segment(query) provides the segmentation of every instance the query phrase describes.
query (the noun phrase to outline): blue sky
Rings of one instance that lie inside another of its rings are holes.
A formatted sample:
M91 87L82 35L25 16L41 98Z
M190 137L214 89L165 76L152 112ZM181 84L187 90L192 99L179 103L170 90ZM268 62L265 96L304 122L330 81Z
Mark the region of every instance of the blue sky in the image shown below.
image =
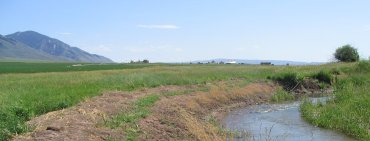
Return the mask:
M1 0L0 5L0 34L4 35L20 31L33 30L51 37L59 39L67 43L92 53L100 54L119 62L140 59L148 59L155 62L186 62L194 60L221 58L289 60L298 61L331 61L333 53L337 47L346 44L351 44L357 48L362 58L370 57L370 1L364 0L351 1L347 0L181 0L65 0L61 1L53 0Z

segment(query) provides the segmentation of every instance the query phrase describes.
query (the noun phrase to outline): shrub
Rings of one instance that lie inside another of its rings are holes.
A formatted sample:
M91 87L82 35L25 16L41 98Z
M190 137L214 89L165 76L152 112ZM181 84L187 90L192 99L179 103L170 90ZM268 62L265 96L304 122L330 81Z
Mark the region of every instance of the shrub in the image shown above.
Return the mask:
M298 76L298 74L294 72L286 72L288 73L283 73L273 76L269 76L268 79L271 79L278 82L278 83L282 85L285 90L289 91L293 89L303 80L303 78Z
M149 63L149 60L145 59L144 58L143 63Z
M359 55L356 48L355 48L350 45L345 45L343 46L338 48L334 54L334 57L338 60L342 62L355 62L359 60Z

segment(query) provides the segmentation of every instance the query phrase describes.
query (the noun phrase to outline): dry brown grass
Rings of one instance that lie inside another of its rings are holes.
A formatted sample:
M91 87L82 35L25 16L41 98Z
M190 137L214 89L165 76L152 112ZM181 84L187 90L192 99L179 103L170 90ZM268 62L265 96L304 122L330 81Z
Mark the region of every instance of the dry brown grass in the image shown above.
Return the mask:
M228 87L224 84L220 83L222 84L220 84L216 86L212 86L209 92L199 92L191 96L190 97L187 102L189 104L186 104L186 108L189 109L197 111L202 111L202 109L212 109L216 107L221 107L226 105L233 104L239 102L245 102L253 104L255 103L250 103L256 99L256 98L261 100L271 95L274 88L273 86L269 84L255 83L248 85L244 87ZM258 101L255 102L258 103Z
M132 103L138 99L148 95L151 95L171 91L179 91L199 87L195 85L191 85L187 86L166 86L148 89L143 89L131 92L119 92L115 91L106 93L101 96L98 96L87 100L74 107L48 113L30 120L28 123L31 127L35 127L33 131L26 134L14 136L13 140L59 140L63 141L68 140L106 140L111 139L124 140L126 137L121 128L116 129L112 129L100 126L101 122L106 120L113 116L118 114L125 110L129 110ZM52 129L54 130L47 130Z
M220 83L211 87L209 92L196 92L191 94L162 98L152 109L152 115L145 119L139 124L145 134L140 137L141 140L192 140L211 141L226 140L227 132L221 132L219 128L210 123L207 118L216 111L225 111L233 105L239 103L243 103L243 105L251 105L268 101L273 94L275 86L271 84L261 83L256 83L250 84L244 87L240 87L229 85L224 83Z
M209 123L205 123L203 122L199 119L194 116L193 116L185 110L183 109L182 109L179 111L180 115L179 120L180 118L181 122L185 124L185 126L192 135L194 135L197 140L206 141L221 141L223 140L219 135L217 131L219 130L214 126L213 126Z

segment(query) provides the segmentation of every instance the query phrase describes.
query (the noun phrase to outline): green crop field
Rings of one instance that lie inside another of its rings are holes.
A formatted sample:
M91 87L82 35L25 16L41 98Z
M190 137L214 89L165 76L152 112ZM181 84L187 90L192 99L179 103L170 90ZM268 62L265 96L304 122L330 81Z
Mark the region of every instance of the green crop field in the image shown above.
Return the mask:
M2 62L0 70L0 135L1 139L8 139L10 135L29 131L29 129L25 124L25 122L36 116L60 109L72 106L88 98L99 95L107 91L130 91L142 88L158 87L164 85L180 85L203 84L214 81L227 80L238 78L249 82L264 81L271 81L265 78L279 73L290 72L296 72L302 76L309 76L322 70L326 71L337 70L347 74L362 74L358 76L354 75L350 78L357 82L356 77L369 77L368 73L364 72L356 72L355 69L358 65L354 63L347 64L337 63L314 66L269 66L247 65L179 65L149 64L145 65L139 64L128 65L114 64L103 65L95 64L84 64L81 66L72 67L70 63L30 63ZM369 89L369 82L366 78L366 80L359 82L364 90L359 90L359 93L364 92ZM364 116L361 116L365 121L363 125L369 127L370 120ZM365 102L369 100L369 94L364 93L362 96ZM369 112L369 105L364 104L365 112ZM316 121L312 117L310 121ZM348 84L343 82L343 86Z
M78 71L82 71L103 70L109 70L122 69L126 69L141 68L149 66L150 65L144 64L108 64L86 63L61 63L39 62L0 62L0 74L7 73L27 73L48 72L57 72ZM158 64L156 65L160 65L162 64Z

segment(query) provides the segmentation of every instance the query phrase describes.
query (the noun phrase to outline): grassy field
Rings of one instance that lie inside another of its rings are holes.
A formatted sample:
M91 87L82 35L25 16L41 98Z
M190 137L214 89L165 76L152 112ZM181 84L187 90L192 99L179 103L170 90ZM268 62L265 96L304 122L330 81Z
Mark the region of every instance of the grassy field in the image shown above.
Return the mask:
M163 85L179 85L204 84L209 82L239 78L250 82L266 80L267 76L283 72L298 72L299 75L308 76L323 70L330 71L328 70L339 69L345 71L351 70L354 64L330 64L318 66L265 66L243 65L142 65L86 65L81 67L81 69L68 69L71 64L57 63L10 63L2 62L0 70L0 108L0 136L4 140L8 138L10 134L26 132L30 129L23 123L28 120L36 116L52 111L72 106L85 99L102 94L107 91L130 91L143 88L157 87Z

